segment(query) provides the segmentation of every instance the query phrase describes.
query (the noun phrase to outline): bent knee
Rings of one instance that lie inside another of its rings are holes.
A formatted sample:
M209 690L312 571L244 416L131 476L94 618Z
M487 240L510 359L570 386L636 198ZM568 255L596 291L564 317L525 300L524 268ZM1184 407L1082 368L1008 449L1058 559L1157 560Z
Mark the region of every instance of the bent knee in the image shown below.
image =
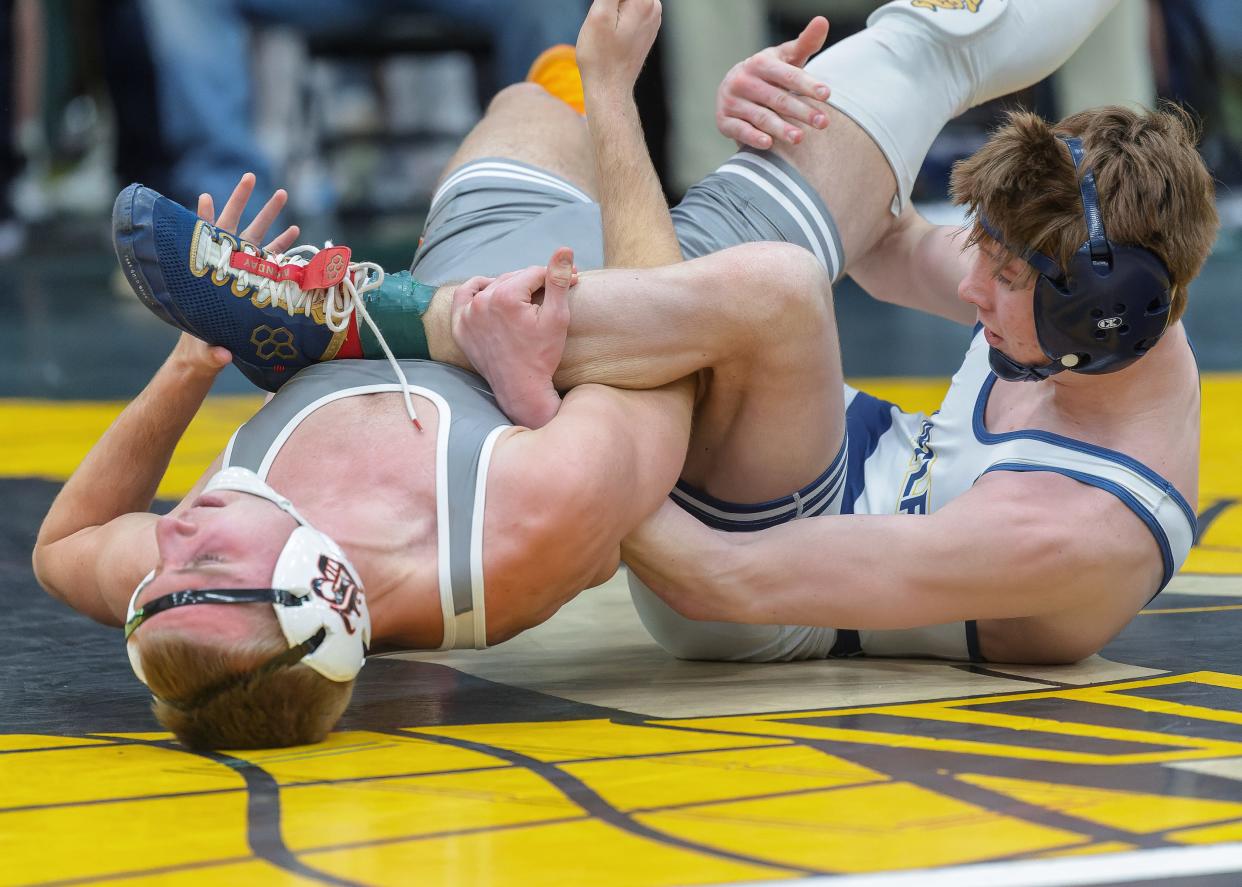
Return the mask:
M830 320L832 308L832 281L827 272L811 252L801 247L783 244L776 261L786 285L781 288L777 298L777 305L783 314L801 327L809 324L819 329Z
M743 326L753 344L760 345L759 339L822 332L832 320L832 280L813 254L802 247L785 243L766 242L740 245L729 250L732 279L724 301L720 293L712 294L714 311L727 311L733 323Z
M501 113L536 114L557 113L559 109L578 119L578 114L564 102L551 94L539 84L524 81L508 85L497 92L488 105L487 114Z

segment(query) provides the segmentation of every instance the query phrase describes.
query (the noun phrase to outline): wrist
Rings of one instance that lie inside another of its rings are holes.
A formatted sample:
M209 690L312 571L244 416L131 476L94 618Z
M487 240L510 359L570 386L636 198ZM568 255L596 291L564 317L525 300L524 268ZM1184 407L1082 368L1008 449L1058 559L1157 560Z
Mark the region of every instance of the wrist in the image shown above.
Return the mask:
M217 366L207 366L190 358L178 354L174 352L166 361L161 370L161 374L182 384L202 384L209 387L213 384L223 367Z
M584 78L584 102L588 108L607 109L627 108L634 105L634 82L616 81L610 81L606 78L588 80ZM587 120L589 125L592 119L588 110Z
M161 368L160 374L174 378L182 384L204 383L209 387L224 367L228 365L230 356L221 348L210 346L183 333Z

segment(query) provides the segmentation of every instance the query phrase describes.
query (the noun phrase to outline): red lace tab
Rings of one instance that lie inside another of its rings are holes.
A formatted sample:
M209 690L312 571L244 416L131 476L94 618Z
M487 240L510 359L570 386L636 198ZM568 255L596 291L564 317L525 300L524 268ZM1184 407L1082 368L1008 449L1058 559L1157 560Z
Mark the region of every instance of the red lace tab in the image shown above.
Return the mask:
M300 285L303 290L321 289L337 285L344 279L348 271L351 253L348 247L341 246L321 249L307 265L300 269L304 274Z
M319 251L306 266L291 264L278 265L260 256L239 251L233 253L230 260L231 267L278 282L291 281L304 291L330 287L340 283L347 273L351 253L349 247L331 247Z

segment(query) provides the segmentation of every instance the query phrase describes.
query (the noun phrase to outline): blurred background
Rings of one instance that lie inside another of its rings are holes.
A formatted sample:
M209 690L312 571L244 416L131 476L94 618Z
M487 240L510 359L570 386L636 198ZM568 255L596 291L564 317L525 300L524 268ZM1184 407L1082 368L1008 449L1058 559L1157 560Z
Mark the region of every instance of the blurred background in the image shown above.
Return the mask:
M534 56L551 43L574 41L588 0L0 0L0 271L8 284L0 297L8 321L0 333L0 397L128 398L142 386L175 337L129 294L115 269L108 226L112 199L127 182L140 181L188 205L204 189L222 200L243 170L257 172L260 193L286 186L292 195L284 221L302 224L306 243L331 239L352 245L355 254L399 270L410 263L433 184L449 155L497 89L522 78ZM1224 230L1208 269L1193 288L1188 324L1205 370L1239 368L1235 334L1242 316L1230 284L1238 272L1242 203L1235 192L1242 179L1242 21L1236 0L1125 0L1061 72L1030 89L975 109L951 124L935 143L916 185L915 198L932 219L954 221L944 196L950 165L976 148L1005 107L1023 105L1053 118L1091 105L1119 102L1151 106L1159 97L1184 102L1204 121L1203 155L1216 177ZM715 88L730 65L768 44L791 37L816 13L832 21L830 43L858 30L878 3L871 0L666 0L664 28L637 91L650 147L671 201L730 154L733 146L714 131ZM847 372L852 375L947 375L960 359L961 329L870 302L845 281L837 293ZM253 390L232 370L220 379L221 392Z

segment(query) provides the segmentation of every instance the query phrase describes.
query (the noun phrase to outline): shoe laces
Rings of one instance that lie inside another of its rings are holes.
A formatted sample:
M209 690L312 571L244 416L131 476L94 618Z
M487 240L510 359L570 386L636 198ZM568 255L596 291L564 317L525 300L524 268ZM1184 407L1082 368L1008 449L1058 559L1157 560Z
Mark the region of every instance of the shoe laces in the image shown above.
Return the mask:
M411 387L380 330L365 308L363 296L383 285L385 271L375 262L351 262L341 283L327 288L304 290L292 280L278 281L231 266L231 257L236 248L227 238L207 238L208 242L214 245L214 255L204 255L205 263L234 278L238 289L249 287L255 291L250 297L256 306L284 309L292 316L301 313L311 319L314 305L322 301L325 324L335 334L347 329L351 315L356 312L372 331L401 387L408 416L419 431L423 430L414 408ZM283 253L256 252L247 244L242 247L243 252L262 257L278 265L306 266L320 249L310 244L295 247Z

